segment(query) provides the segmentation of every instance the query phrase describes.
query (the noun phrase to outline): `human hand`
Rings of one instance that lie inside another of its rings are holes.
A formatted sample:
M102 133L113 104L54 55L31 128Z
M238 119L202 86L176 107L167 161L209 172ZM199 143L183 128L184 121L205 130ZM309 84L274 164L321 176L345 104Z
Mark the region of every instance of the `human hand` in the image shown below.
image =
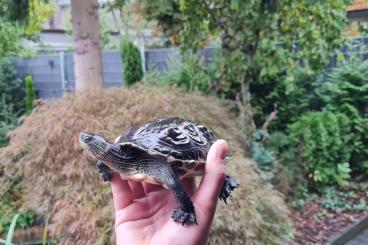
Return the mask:
M178 245L185 244L206 244L208 236L215 212L219 195L225 176L225 158L228 148L226 141L222 140L217 140L211 147L208 153L204 176L197 190L194 178L187 178L182 181L186 193L190 196L195 208L198 224L183 225L177 222L174 222L171 216L173 209L180 206L171 191L163 188L162 186L122 179L118 174L114 174L111 181L115 211L115 224L116 240L118 245L129 244L174 244Z

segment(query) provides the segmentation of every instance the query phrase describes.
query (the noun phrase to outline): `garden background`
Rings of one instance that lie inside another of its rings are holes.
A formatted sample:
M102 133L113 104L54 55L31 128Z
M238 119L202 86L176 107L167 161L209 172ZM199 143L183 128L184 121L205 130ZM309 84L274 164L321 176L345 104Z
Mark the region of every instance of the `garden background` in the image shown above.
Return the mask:
M368 98L367 17L348 18L358 7L358 12L368 6L367 1L291 1L287 0L175 1L168 0L106 1L71 1L71 21L66 23L66 33L73 35L74 45L60 53L40 43L39 36L43 26L55 13L59 2L29 1L4 1L0 3L0 58L0 198L0 237L14 235L14 243L26 239L48 240L60 244L109 244L114 238L110 187L100 182L93 162L85 158L78 142L79 131L93 131L112 139L129 127L162 116L181 116L209 126L218 136L228 140L233 158L228 169L242 181L228 209L220 204L211 232L210 242L216 244L232 243L247 244L323 244L366 214L368 197L367 171L368 167ZM134 39L131 30L140 30L144 34L148 28L159 41L143 46ZM118 33L118 42L111 41L111 33ZM103 85L122 87L102 89ZM107 13L113 17L104 19Z

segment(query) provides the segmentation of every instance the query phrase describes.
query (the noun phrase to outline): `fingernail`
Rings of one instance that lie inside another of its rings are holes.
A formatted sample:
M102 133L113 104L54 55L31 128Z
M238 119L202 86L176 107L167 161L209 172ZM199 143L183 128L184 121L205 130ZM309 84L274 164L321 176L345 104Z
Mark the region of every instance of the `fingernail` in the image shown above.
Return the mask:
M224 140L220 140L220 142L218 142L217 154L218 158L223 159L221 160L225 160L225 158L227 154L227 149L226 144L227 144Z

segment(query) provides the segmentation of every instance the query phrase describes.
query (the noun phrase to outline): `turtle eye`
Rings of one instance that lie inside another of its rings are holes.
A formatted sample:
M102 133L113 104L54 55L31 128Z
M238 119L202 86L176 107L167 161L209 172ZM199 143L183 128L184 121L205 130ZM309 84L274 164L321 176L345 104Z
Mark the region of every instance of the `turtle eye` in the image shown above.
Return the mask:
M86 136L82 139L87 143L89 142L92 141L93 137L91 136Z

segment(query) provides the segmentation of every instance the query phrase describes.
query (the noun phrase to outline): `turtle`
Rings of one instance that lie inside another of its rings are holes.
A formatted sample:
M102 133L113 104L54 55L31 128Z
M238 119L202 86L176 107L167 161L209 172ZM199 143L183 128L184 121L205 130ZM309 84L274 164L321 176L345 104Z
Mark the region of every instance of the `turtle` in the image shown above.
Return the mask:
M117 172L128 179L162 185L166 188L172 191L180 205L180 207L174 209L172 213L172 219L183 224L197 224L196 216L193 204L190 198L185 192L180 180L187 177L202 176L204 172L207 154L211 146L217 139L209 128L185 119L178 117L171 118L160 118L141 125L134 126L129 128L112 143L106 140L101 136L91 133L81 132L79 138L80 143L83 149L97 162L96 166L100 175L104 181L111 181L113 171ZM227 198L231 196L231 192L240 185L233 176L226 175L219 197L222 200L227 204ZM229 156L225 158L228 160Z

